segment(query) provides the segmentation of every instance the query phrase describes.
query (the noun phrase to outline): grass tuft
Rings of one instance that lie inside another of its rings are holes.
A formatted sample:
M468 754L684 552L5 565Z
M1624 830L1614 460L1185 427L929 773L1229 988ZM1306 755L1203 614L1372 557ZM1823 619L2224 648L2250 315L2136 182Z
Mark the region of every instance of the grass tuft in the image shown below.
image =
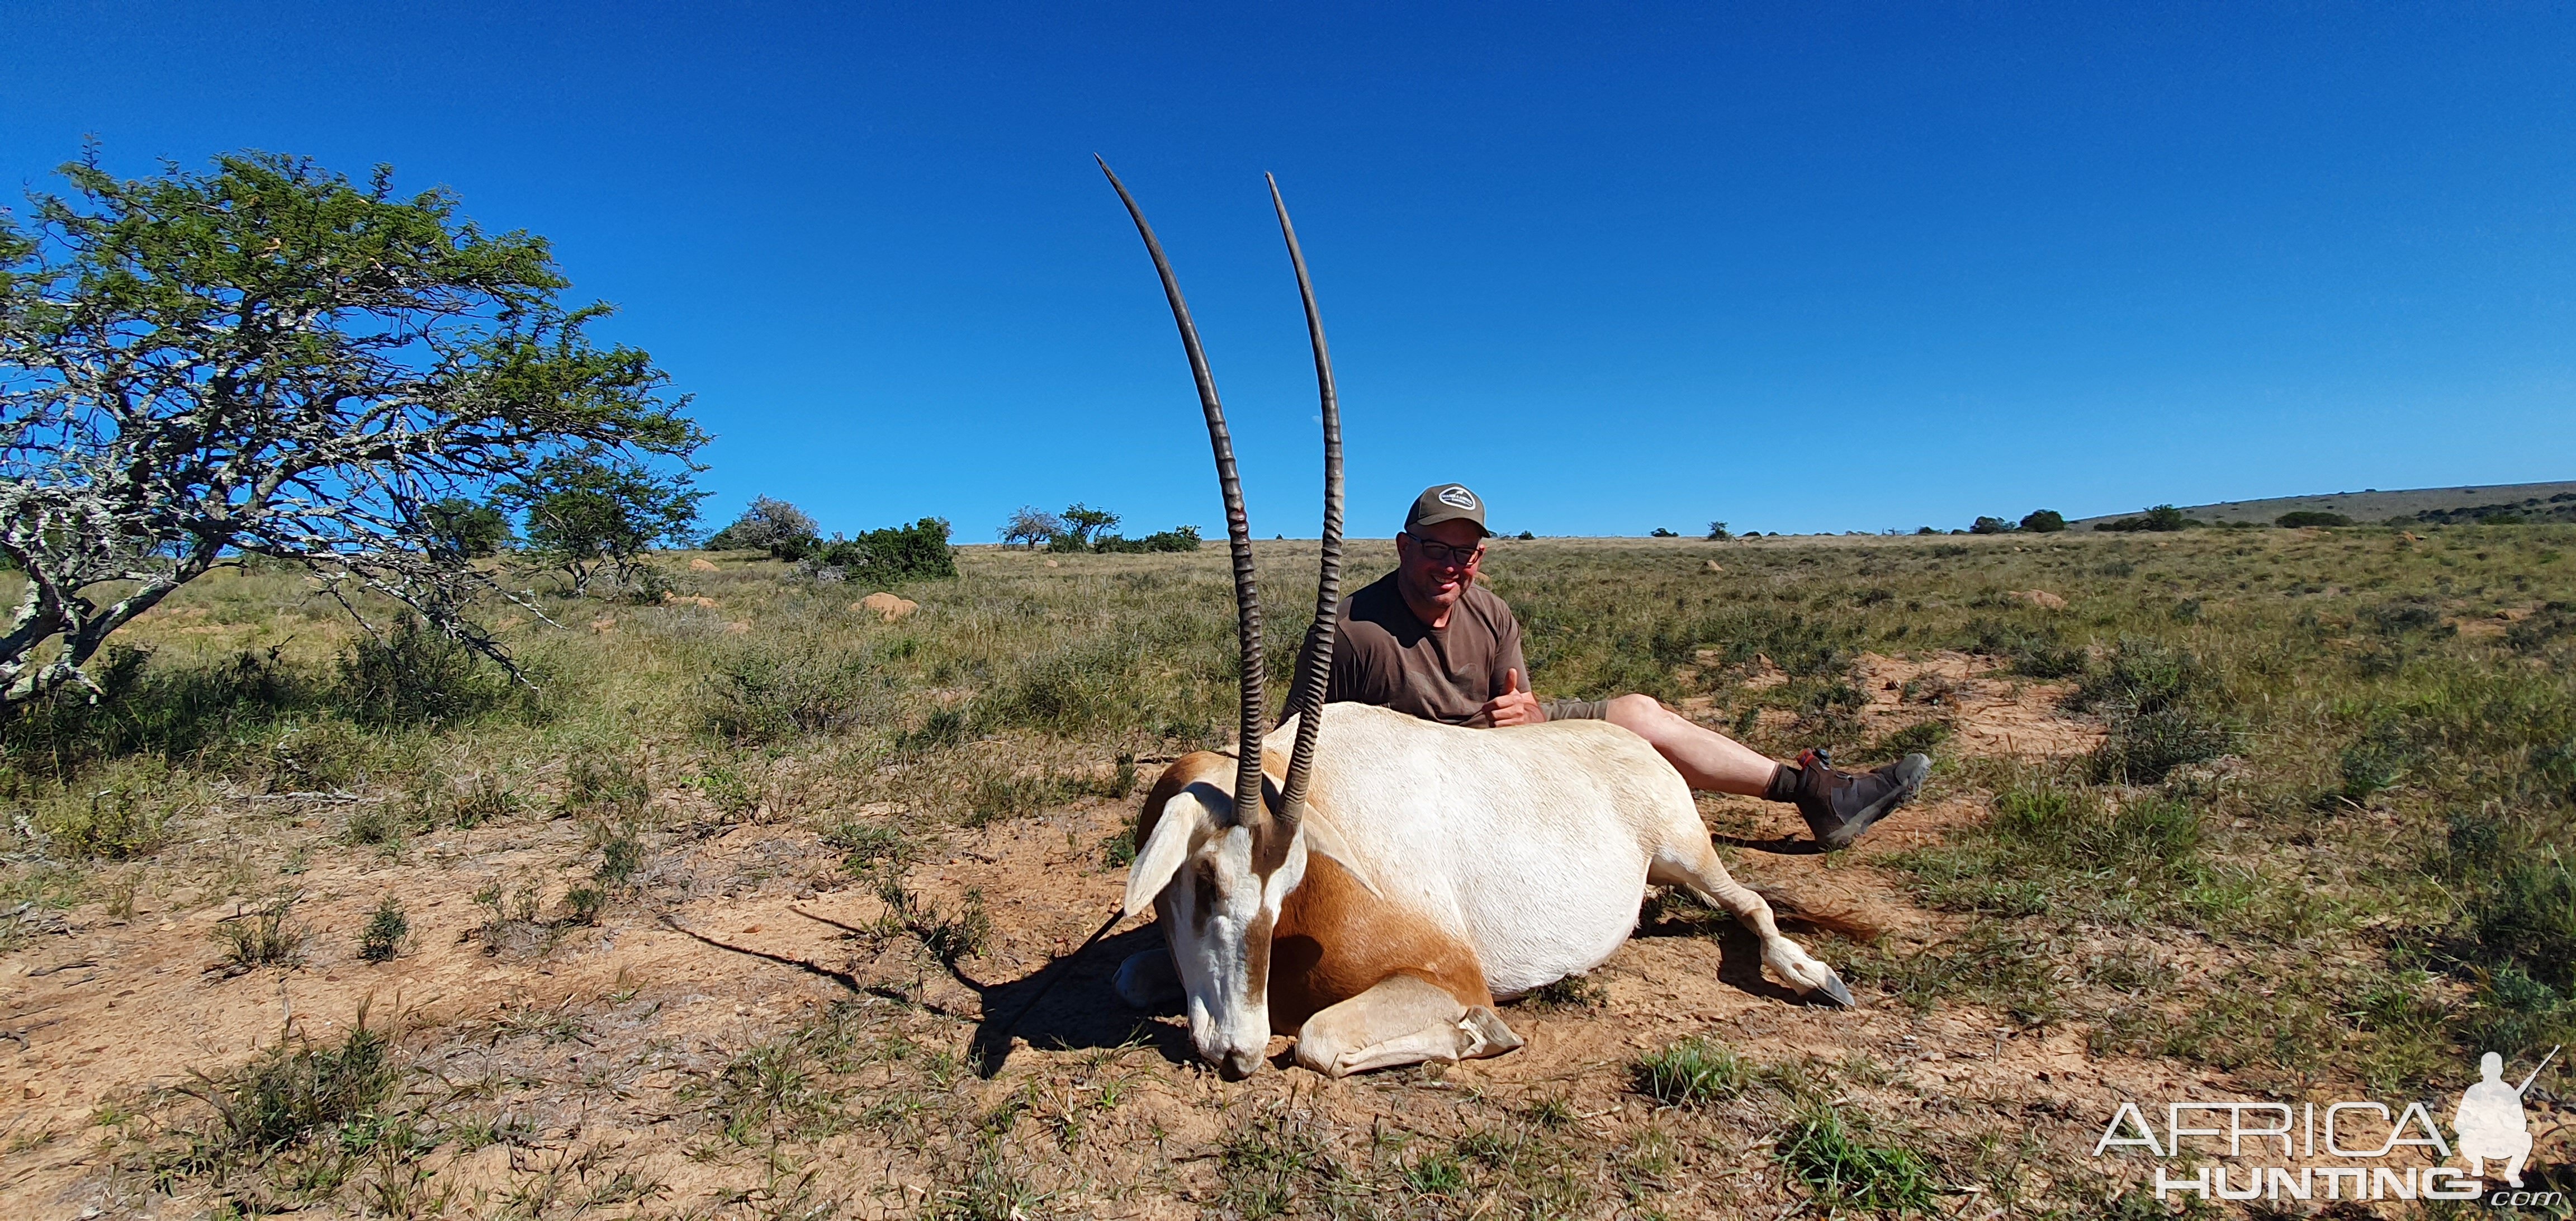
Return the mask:
M1705 1106L1739 1097L1755 1082L1755 1068L1726 1046L1704 1037L1693 1037L1638 1059L1632 1067L1633 1088L1663 1104L1675 1106Z
M1778 1139L1775 1156L1830 1209L1844 1207L1901 1214L1933 1212L1937 1185L1925 1157L1899 1145L1876 1143L1865 1121L1856 1121L1828 1103L1805 1107Z

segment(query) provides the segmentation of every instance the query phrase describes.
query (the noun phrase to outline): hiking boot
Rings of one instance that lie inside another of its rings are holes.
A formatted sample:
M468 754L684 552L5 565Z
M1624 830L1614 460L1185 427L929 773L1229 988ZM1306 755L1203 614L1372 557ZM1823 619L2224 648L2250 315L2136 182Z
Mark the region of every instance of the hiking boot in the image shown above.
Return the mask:
M1791 798L1800 809L1816 840L1829 849L1846 848L1874 823L1917 794L1931 766L1927 755L1909 753L1900 760L1867 773L1850 773L1833 768L1825 751L1810 748L1801 754L1794 765L1797 771Z

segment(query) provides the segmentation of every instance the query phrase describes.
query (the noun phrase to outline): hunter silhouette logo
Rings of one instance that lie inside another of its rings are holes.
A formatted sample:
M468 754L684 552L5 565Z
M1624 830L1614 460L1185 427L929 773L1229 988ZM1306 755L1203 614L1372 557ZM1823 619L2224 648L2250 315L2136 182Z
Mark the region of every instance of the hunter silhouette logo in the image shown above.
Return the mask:
M2525 1095L2561 1049L2553 1047L2517 1085L2503 1079L2504 1057L2490 1051L2479 1058L2480 1077L2460 1095L2450 1125L2457 1141L2447 1140L2435 1118L2437 1103L2197 1101L2165 1103L2160 1128L2156 1116L2136 1102L2121 1102L2093 1149L2096 1158L2119 1147L2139 1147L2160 1159L2232 1158L2235 1164L2200 1164L2187 1178L2174 1178L2163 1160L2154 1166L2153 1190L2159 1201L2178 1191L2211 1200L2474 1200L2485 1194L2495 1207L2563 1206L2567 1198L2558 1191L2525 1190L2523 1174L2536 1143L2525 1111ZM2502 1187L2486 1180L2489 1162L2496 1163ZM2420 1158L2434 1164L2403 1164Z
M2522 1170L2533 1145L2522 1098L2559 1048L2554 1048L2518 1086L2508 1087L2501 1079L2502 1057L2493 1051L2483 1054L2480 1061L2481 1080L2465 1089L2454 1115L2458 1155L2468 1161L2469 1174L2483 1177L2486 1159L2505 1161L2503 1173L2512 1188L2523 1188Z
M1443 489L1436 498L1443 503L1462 510L1474 511L1477 507L1476 498L1462 486L1454 485Z

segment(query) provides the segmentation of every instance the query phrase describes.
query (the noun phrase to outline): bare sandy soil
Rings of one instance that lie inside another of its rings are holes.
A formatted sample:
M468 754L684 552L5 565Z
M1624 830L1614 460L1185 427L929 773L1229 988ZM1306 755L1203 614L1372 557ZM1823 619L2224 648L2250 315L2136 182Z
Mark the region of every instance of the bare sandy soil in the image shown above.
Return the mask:
M1760 1145L1775 1123L1748 1102L1708 1123L1683 1126L1630 1087L1633 1059L1689 1035L1713 1034L1758 1063L1843 1065L1847 1099L1928 1129L2017 1130L2059 1159L2081 1156L2119 1098L2230 1092L2218 1075L2156 1060L2090 1056L2072 1025L2037 1032L1964 1006L1923 1013L1865 989L1857 1011L1806 1006L1762 975L1751 939L1690 917L1657 916L1595 975L1594 1004L1507 1011L1528 1046L1496 1060L1331 1082L1293 1068L1230 1084L1195 1065L1178 1015L1131 1013L1108 991L1109 972L1158 934L1130 927L1055 970L1063 977L1008 1038L1001 1024L1119 900L1124 875L1102 859L1133 803L1093 800L952 835L942 856L913 863L904 884L923 910L958 912L976 895L992 926L985 949L947 966L892 927L884 901L842 875L838 852L785 822L717 826L663 846L632 900L540 944L489 946L481 887L554 882L587 848L569 820L437 832L399 859L317 853L296 916L313 935L301 967L224 974L209 932L229 911L145 888L125 919L86 905L0 959L0 1098L7 1098L0 1200L8 1217L197 1216L214 1200L205 1183L180 1184L176 1198L149 1192L119 1114L172 1103L165 1091L233 1068L292 1029L323 1042L360 1019L398 1032L418 1093L517 1135L464 1153L442 1148L422 1165L449 1215L796 1215L782 1201L882 1217L937 1211L981 1157L1045 1189L1044 1213L1112 1217L1193 1217L1223 1201L1220 1148L1248 1123L1329 1131L1391 1153L1502 1126L1544 1102L1562 1125L1554 1138L1622 1151L1666 1138L1680 1152L1643 1176L1669 1215L1781 1217L1802 1199ZM1740 878L1874 923L1900 942L1938 942L1951 921L1916 906L1884 860L1985 815L1984 795L1938 779L1924 799L1845 855L1805 852L1793 812L1751 800L1709 797L1703 805ZM762 1149L718 1137L708 1101L738 1056L833 1006L866 1046L843 1106L871 1122ZM2101 727L2055 708L2064 687L1999 677L1965 654L1863 658L1872 722L1894 725L1927 713L1899 698L1910 680L1937 678L1938 703L1968 755L2068 755L2092 748ZM231 830L187 849L209 859L238 849L235 835L323 842L345 814L332 804L246 801ZM388 964L358 962L351 946L368 910L388 890L412 897L413 948ZM938 1116L991 1111L1013 1101L1057 1135L1010 1151ZM1970 1193L1952 1197L1958 1216L1998 1216ZM1605 1187L1587 1215L1623 1211ZM1430 1213L1482 1215L1472 1198Z

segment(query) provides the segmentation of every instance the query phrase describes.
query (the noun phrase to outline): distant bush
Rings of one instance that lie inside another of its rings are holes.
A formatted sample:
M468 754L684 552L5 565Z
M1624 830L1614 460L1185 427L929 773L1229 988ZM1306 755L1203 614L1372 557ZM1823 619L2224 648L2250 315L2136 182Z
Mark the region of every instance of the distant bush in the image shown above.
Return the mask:
M1024 505L1015 511L996 533L1005 545L1017 545L1033 550L1067 531L1068 525L1061 516L1041 510L1031 505Z
M1526 541L1534 540L1536 536L1531 531L1525 530L1515 536L1517 540Z
M1071 552L1089 551L1093 537L1114 528L1121 520L1118 514L1077 502L1056 515L1058 526L1056 533L1047 541L1050 551Z
M2047 533L2063 531L2067 528L2067 522L2061 512L2051 509L2039 509L2025 516L2020 523L2020 529L2032 532Z
M732 523L706 540L705 546L711 550L756 549L766 551L772 558L790 561L803 560L821 545L819 529L813 518L788 502L757 495L743 514Z
M1657 527L1650 532L1650 537L1659 538L1674 538L1680 536L1675 532L1665 527Z
M1202 541L1195 526L1182 526L1136 539L1128 539L1118 535L1105 535L1094 540L1090 549L1096 553L1134 553L1193 552L1200 549Z
M509 522L501 508L460 497L448 497L423 506L422 515L430 546L442 549L460 558L473 559L491 557L511 536Z
M1724 521L1712 521L1706 538L1710 541L1727 541L1733 537Z
M2354 524L2352 519L2343 514L2316 510L2299 510L2282 514L2275 519L2275 525L2284 528L2349 526Z
M836 535L807 559L814 572L825 579L846 579L881 585L907 580L955 578L958 574L949 542L950 523L938 518L924 518L910 525L869 531L847 538Z
M2012 523L1998 517L1988 516L1978 516L1969 529L1970 534L1987 535L2009 532L2015 528Z
M2196 520L2188 518L2177 508L2169 503L2152 507L2143 514L2099 523L2093 528L2098 531L2127 532L2170 532L2206 525Z

